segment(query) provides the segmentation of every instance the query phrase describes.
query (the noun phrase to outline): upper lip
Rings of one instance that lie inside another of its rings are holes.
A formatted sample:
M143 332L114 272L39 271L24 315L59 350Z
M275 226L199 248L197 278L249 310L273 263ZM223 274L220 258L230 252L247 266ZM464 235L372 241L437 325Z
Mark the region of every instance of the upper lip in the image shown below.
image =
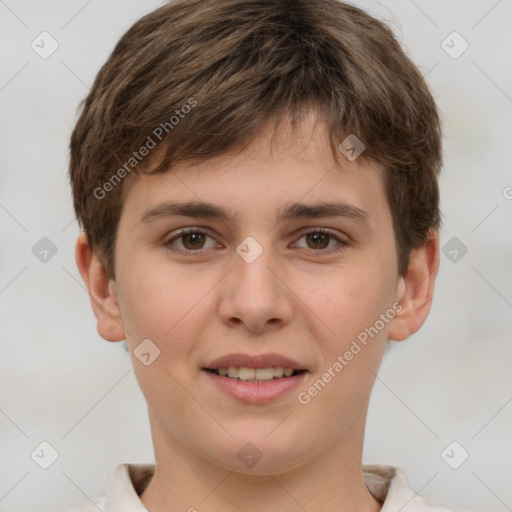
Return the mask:
M286 357L276 354L263 354L251 355L240 353L235 353L222 356L214 360L207 366L204 368L212 370L224 367L228 367L232 366L236 367L263 368L279 366L296 370L302 370L306 369L305 366Z

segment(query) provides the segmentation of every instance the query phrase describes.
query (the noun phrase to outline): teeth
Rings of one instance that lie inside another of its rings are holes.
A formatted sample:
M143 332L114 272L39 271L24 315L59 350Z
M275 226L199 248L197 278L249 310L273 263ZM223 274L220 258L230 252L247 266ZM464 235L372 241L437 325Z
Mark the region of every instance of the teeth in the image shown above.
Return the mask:
M233 379L237 379L245 381L266 381L283 377L291 377L294 371L292 368L285 368L280 366L261 368L237 367L231 366L229 367L222 367L213 371L221 376L226 376Z
M240 367L239 366L238 373L238 378L242 380L247 380L254 379L256 374L256 370L254 368Z
M274 377L279 378L283 376L284 374L284 368L280 366L277 366L273 368Z
M269 367L267 368L256 369L255 374L255 378L258 380L272 380L274 377L273 367Z

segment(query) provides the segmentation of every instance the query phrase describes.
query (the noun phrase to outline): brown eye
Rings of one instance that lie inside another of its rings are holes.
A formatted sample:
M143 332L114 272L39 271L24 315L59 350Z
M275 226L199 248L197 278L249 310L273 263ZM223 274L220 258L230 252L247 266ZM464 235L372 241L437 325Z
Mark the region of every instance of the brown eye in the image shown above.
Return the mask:
M306 234L306 240L310 248L317 249L326 249L328 246L332 236L322 232L314 232Z
M215 239L207 233L198 229L187 229L176 233L172 238L163 243L168 250L179 252L202 253L202 250L213 248L217 245Z
M199 232L192 232L181 235L183 245L187 250L201 249L205 242L205 238L206 238L204 234Z
M302 234L294 246L301 249L308 249L321 254L325 254L342 250L350 243L344 239L343 235L339 235L337 232L324 228L320 229L318 228Z

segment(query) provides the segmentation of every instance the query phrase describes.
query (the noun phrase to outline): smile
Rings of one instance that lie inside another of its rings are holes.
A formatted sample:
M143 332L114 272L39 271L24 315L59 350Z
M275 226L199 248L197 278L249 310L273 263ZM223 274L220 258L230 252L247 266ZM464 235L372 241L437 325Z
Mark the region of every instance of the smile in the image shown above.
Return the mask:
M293 370L289 368L279 367L252 368L242 367L222 367L217 369L203 369L203 373L210 381L215 389L223 395L227 395L240 402L253 405L262 405L282 398L295 397L291 391L299 386L310 373L305 370ZM279 375L278 378L274 374L274 370ZM220 375L221 371L227 375ZM234 376L229 377L229 373Z
M290 377L299 374L305 370L295 370L291 368L285 368L281 366L277 366L261 368L257 368L230 366L228 367L223 367L208 370L220 376L226 377L230 379L248 382L267 382L273 380L280 379L284 377Z

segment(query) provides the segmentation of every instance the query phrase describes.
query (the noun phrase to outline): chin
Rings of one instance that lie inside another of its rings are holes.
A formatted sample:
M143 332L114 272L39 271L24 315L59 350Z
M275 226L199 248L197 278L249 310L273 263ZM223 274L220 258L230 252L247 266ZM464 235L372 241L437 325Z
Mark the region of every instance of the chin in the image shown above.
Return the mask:
M292 441L290 437L283 438L277 435L271 440L259 432L252 436L248 434L229 441L229 446L225 446L225 456L219 458L221 447L213 454L209 454L210 458L214 464L227 470L242 474L268 476L268 474L277 474L292 471L300 465L300 460L303 459L303 454L297 452L297 443Z

